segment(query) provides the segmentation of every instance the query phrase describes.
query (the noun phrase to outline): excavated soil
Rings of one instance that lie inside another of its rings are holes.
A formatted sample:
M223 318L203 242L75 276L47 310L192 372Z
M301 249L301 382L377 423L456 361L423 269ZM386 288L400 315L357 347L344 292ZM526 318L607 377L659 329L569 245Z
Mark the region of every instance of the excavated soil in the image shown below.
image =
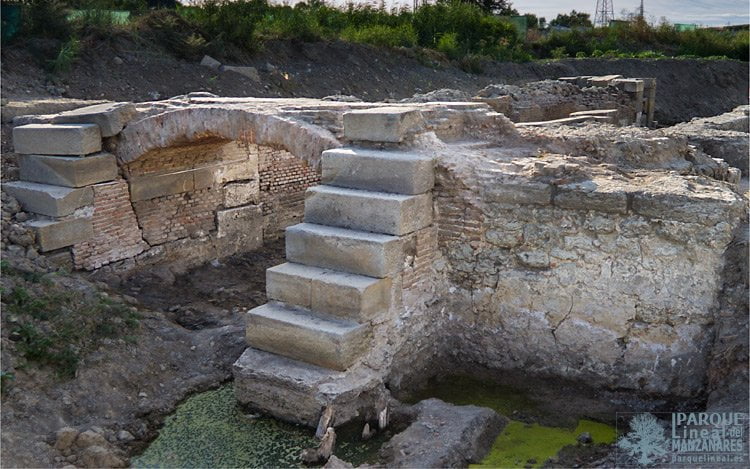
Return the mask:
M337 94L352 95L366 101L399 99L441 88L451 88L473 93L489 84L498 83L515 84L564 76L620 74L629 77L654 77L658 80L656 118L660 124L673 124L698 116L716 115L748 102L748 82L747 63L724 60L664 59L583 59L522 63L485 62L482 75L466 73L435 53L381 49L365 45L340 42L295 43L286 41L269 41L243 64L257 68L260 80L256 81L233 72L222 72L198 65L198 60L189 61L178 59L153 44L143 42L135 43L128 37L116 37L107 41L87 42L68 72L55 76L48 73L40 51L54 51L59 45L28 41L2 47L2 96L10 100L35 97L62 96L72 98L136 101L163 99L193 91L207 91L222 96L284 97L323 97Z

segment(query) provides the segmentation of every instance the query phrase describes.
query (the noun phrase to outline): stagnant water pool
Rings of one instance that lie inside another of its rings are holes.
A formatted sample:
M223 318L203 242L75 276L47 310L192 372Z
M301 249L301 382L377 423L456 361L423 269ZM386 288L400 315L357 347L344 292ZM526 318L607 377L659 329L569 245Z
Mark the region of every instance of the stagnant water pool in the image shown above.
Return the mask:
M312 429L279 421L272 418L247 415L236 405L232 382L219 388L192 396L179 406L174 414L168 417L159 435L141 455L132 459L131 466L139 468L174 467L194 468L201 467L223 468L228 467L301 467L299 456L302 449L318 445ZM412 397L410 402L432 397L460 405L472 404L491 408L512 419L496 440L488 456L477 466L496 467L540 467L564 447L576 444L576 438L583 432L589 432L596 444L610 444L616 439L615 428L606 424L580 418L574 425L560 426L545 426L534 421L545 421L538 403L521 392L508 388L466 378L455 377L434 384ZM338 457L355 465L376 462L378 449L391 435L385 432L366 442L359 439L361 428L355 427L339 429L335 453Z

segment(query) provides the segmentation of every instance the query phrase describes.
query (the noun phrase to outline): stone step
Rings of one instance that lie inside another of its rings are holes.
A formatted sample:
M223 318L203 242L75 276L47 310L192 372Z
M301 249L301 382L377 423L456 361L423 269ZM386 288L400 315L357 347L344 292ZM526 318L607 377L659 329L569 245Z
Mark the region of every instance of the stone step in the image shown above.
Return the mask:
M266 270L266 285L267 295L270 300L275 300L343 318L359 321L366 321L375 315L389 308L391 280L387 278L381 279L292 263L285 263Z
M67 156L83 156L101 151L102 145L100 128L94 124L29 124L13 128L13 141L15 153L23 154L56 155Z
M24 210L34 213L54 217L61 217L69 215L79 208L93 204L93 192L92 187L72 188L22 181L14 181L3 184L3 189L12 196L16 198Z
M364 141L398 143L405 139L408 135L419 130L423 121L421 113L414 107L391 106L354 110L343 113L344 137L353 141Z
M94 233L92 219L89 217L83 217L60 220L34 220L26 222L25 225L34 230L37 244L41 252L46 252L70 246L86 241L92 237Z
M306 189L304 222L400 236L410 233L427 226L432 222L432 198L430 193L415 195L407 195L343 188L332 186L320 185Z
M85 158L36 155L23 155L19 157L20 180L67 187L82 187L93 184L114 180L119 173L114 155L107 153L100 153Z
M384 388L381 380L375 371L368 369L352 369L345 373L336 371L249 347L233 365L235 395L239 403L254 410L261 411L283 420L305 425L315 428L318 423L322 410L330 405L335 407L334 426L342 425L355 418L364 418L362 411L369 408L375 409L376 404L384 397Z
M367 346L369 337L369 327L355 322L316 314L307 309L299 308L277 302L271 302L248 311L246 318L246 342L252 347L316 365L336 370L344 371L352 365Z
M430 191L434 185L434 162L432 157L422 154L399 151L384 151L364 149L340 148L323 151L322 156L322 183L327 185L350 188L410 195L420 194Z
M403 261L403 249L401 239L395 236L359 231L308 223L302 223L286 228L286 258L291 262L356 274L380 278L388 277L398 271Z

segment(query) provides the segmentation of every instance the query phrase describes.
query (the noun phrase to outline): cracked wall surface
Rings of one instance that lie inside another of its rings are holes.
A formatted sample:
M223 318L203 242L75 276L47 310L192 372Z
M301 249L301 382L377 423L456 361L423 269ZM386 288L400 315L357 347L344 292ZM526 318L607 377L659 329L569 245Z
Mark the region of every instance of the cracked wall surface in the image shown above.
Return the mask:
M740 171L696 144L683 132L592 124L518 129L505 117L481 103L428 103L396 105L420 110L421 121L404 146L435 158L434 224L406 238L402 268L394 283L393 308L372 320L374 344L355 368L388 381L394 389L441 371L448 363L580 380L594 386L673 396L695 396L705 392L718 335L724 337L738 309L722 307L728 253L748 205L737 191ZM204 98L141 104L120 134L104 138L103 148L117 156L119 176L91 186L93 200L68 217L84 217L94 226L93 235L71 245L76 268L123 270L160 263L194 264L254 249L301 219L306 188L319 182L320 151L344 145L342 116L347 110L384 106L376 103L342 103L307 100Z

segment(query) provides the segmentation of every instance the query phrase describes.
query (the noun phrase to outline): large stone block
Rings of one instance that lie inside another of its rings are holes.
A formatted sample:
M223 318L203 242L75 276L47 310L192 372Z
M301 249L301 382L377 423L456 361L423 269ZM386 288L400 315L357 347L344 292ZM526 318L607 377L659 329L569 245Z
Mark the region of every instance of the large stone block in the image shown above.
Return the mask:
M195 189L194 178L195 171L183 171L174 173L133 177L129 181L132 202L142 201L169 195L182 193L191 191Z
M15 152L22 154L63 155L83 156L101 151L102 146L100 129L96 124L31 124L13 128L13 140Z
M500 182L488 188L486 196L489 201L497 203L508 204L526 204L547 205L551 203L552 191L550 184L531 182L527 182L511 183Z
M394 235L405 235L429 225L432 221L432 198L430 193L411 196L351 189L322 185L308 188L305 200L305 222Z
M263 217L261 207L253 205L220 210L216 212L217 228L217 239L225 244L230 244L238 248L233 251L227 253L241 252L245 252L262 246L263 232Z
M372 109L354 110L343 114L344 134L346 139L354 141L364 141L398 143L402 141L408 133L417 130L423 122L421 114L416 108L406 107L381 107Z
M53 118L52 123L57 124L65 123L88 124L95 124L99 126L102 137L110 137L118 134L130 120L134 118L136 114L136 108L133 103L125 102L118 103L107 103L94 105L64 112Z
M561 208L579 210L593 210L623 214L627 213L627 192L622 188L606 184L602 181L589 181L558 186L557 191L554 197L554 204Z
M289 261L303 264L374 277L383 278L391 275L400 270L403 260L402 240L397 237L388 235L364 232L307 223L303 223L286 228L286 254Z
M266 270L268 299L276 300L344 318L360 321L368 320L376 314L389 308L391 279L381 279L329 270L295 263L286 263Z
M84 158L36 155L24 155L19 158L20 180L69 187L81 187L113 180L118 177L118 169L114 155L107 153L102 153Z
M345 373L324 368L252 348L247 348L233 366L235 396L240 404L284 420L316 428L322 411L325 407L332 406L336 409L334 425L342 425L354 418L362 418L361 413L371 409L374 416L377 404L385 396L381 378L372 370L350 370Z
M368 345L369 327L353 322L314 315L308 310L287 306L281 303L271 302L248 311L246 318L246 339L249 346L323 367L344 371L352 365Z
M3 183L3 189L18 200L24 210L34 213L55 217L61 217L69 215L79 208L93 204L93 192L91 187L77 188L71 188L20 181Z
M322 152L322 183L328 185L351 188L411 195L424 193L431 190L434 185L434 161L432 157L415 153L392 151L383 151L360 149L333 149Z
M34 230L36 235L36 241L42 252L46 252L80 243L86 241L93 236L93 226L91 218L73 218L64 220L34 220L25 224Z

